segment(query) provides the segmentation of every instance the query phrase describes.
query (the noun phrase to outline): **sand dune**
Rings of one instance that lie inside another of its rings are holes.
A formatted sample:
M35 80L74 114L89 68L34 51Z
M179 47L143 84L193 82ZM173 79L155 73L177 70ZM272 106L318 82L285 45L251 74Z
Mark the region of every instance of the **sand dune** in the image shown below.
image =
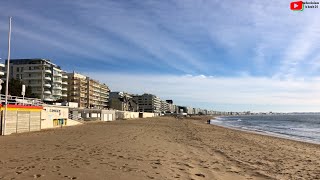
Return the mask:
M181 120L166 117L156 118L122 121L90 123L81 126L31 133L0 137L0 179L118 179L140 180L145 179L200 179L303 179L320 179L320 146L316 145L232 130L211 125L205 123L206 118L192 118Z

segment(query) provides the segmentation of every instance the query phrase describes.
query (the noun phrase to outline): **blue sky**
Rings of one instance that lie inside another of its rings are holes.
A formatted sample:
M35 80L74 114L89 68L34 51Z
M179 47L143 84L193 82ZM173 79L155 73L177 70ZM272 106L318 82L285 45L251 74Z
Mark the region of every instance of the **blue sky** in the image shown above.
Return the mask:
M159 1L151 0L140 1L118 0L67 1L39 0L20 1L16 0L2 0L0 4L0 58L5 59L7 55L7 24L8 16L13 16L12 58L48 58L69 72L73 70L93 77L108 84L112 90L125 91L132 93L152 92L164 99L173 99L176 104L230 111L320 111L320 101L320 45L320 9L306 9L302 12L292 12L289 8L290 1L255 1L163 0Z

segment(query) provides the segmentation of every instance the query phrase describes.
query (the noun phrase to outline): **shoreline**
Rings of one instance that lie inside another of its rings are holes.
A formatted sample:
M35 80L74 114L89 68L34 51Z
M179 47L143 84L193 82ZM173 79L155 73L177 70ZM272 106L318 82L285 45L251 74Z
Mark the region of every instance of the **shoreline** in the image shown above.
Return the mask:
M259 130L249 129L245 129L238 127L233 127L224 125L220 125L215 123L213 124L209 124L216 126L233 130L236 130L244 132L256 134L273 137L276 138L284 139L289 140L305 143L313 144L318 145L320 145L320 142L312 140L309 140L301 138L296 138L291 136L278 133L271 132L267 131ZM226 116L219 116L217 117L213 117L212 121L213 120L215 120L217 118L222 117L228 117Z

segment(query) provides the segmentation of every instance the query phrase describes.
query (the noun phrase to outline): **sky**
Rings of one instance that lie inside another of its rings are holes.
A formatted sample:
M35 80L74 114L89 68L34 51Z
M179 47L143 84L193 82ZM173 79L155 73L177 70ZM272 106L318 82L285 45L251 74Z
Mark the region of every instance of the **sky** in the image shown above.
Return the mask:
M175 104L221 111L286 112L320 112L320 9L306 9L296 12L290 10L290 1L284 0L279 1L271 0L265 1L257 0L241 1L227 0L223 1L213 0L88 0L67 1L45 0L0 0L0 56L3 60L7 58L8 17L13 16L11 58L42 58L49 59L66 71L74 71L87 75L107 84L112 91L123 91L136 94L147 93L155 94L162 99L173 99Z

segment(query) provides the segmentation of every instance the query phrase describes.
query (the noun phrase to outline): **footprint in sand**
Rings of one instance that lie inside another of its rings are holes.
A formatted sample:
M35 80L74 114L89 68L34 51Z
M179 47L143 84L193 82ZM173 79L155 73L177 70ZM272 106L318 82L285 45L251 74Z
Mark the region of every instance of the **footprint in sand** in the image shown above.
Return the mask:
M43 175L39 174L36 174L32 176L35 178L39 178Z
M77 177L73 176L64 176L65 178L72 179L77 179Z
M205 175L200 173L198 173L194 175L197 175L195 176L201 177L205 177Z
M189 168L193 168L194 167L190 165L185 163L184 165Z

